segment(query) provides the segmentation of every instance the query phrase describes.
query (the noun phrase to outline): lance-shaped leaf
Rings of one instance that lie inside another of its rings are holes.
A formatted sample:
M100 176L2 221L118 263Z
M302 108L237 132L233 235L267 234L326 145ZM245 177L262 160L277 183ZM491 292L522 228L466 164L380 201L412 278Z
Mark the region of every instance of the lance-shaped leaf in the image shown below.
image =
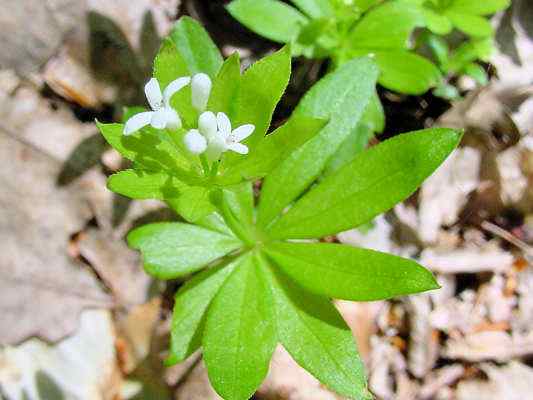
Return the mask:
M226 7L230 14L249 29L271 40L281 43L288 43L297 36L301 26L305 25L309 20L297 10L289 5L278 0L235 0Z
M205 73L214 78L222 65L223 59L217 47L203 27L198 22L191 18L186 16L179 19L171 32L170 37L175 44L178 51L187 66L190 75L198 73Z
M363 364L359 356L351 331L328 298L315 295L303 290L284 276L274 270L275 266L265 266L263 270L268 279L275 307L276 318L275 322L278 338L281 343L299 365L303 367L329 388L345 396L356 399L371 399L372 397L367 390Z
M236 238L196 226L182 223L153 223L133 230L128 236L128 244L133 248L142 251L145 270L150 274L161 279L171 279L181 277L198 270L213 261L241 247L242 243Z
M493 29L489 21L485 18L481 16L456 12L451 10L444 13L450 20L456 28L470 36L477 37L485 37L493 35Z
M166 361L166 365L172 365L182 361L195 351L200 347L205 319L205 314L209 305L216 294L227 278L238 264L242 262L240 258L228 264L223 264L201 272L185 283L176 293L172 321L170 354Z
M225 174L226 179L230 180L251 179L261 178L265 176L276 167L296 149L312 138L324 127L327 122L326 120L312 118L305 116L296 116L291 118L282 126L263 138L251 154L240 162L231 167Z
M430 271L411 260L375 251L337 244L317 243L270 243L266 249L267 253L286 274L307 289L315 293L334 298L357 301L373 301L435 289L439 287Z
M288 212L275 222L268 232L274 238L314 238L337 233L357 226L369 221L376 216L388 210L414 192L419 186L448 156L459 143L461 135L457 130L436 128L400 135L386 141L362 153L335 174L328 177L302 197Z
M181 195L176 198L165 198L168 205L175 211L185 219L190 222L196 223L215 211L215 207L210 201L211 188L204 186L187 186L182 188Z
M158 172L147 171L139 169L128 169L112 175L108 178L107 187L114 192L128 197L134 199L158 199L162 200L167 199L176 198L182 194L182 190L186 187L174 177L162 171Z
M254 198L252 182L246 181L239 184L221 188L213 193L212 198L213 203L217 205L218 209L222 215L226 224L231 228L235 235L245 242L251 245L255 245L254 210Z
M180 77L190 75L189 69L185 61L179 52L173 40L169 38L165 38L162 43L158 53L155 58L153 72L154 76L158 81L160 85L164 88L171 82Z
M235 127L250 123L255 125L255 129L252 135L245 140L245 144L252 150L257 142L265 135L270 124L273 112L288 84L291 71L291 63L290 48L286 46L277 52L258 61L246 70L242 77L238 95L234 100L236 103L236 112L232 123Z
M98 128L109 144L118 151L121 155L147 170L154 171L159 171L164 170L178 176L184 176L191 175L185 172L189 169L189 163L186 157L181 153L165 131L157 131L149 128L145 128L138 132L128 136L123 136L124 124L107 124L97 123Z
M212 89L208 104L208 109L214 113L223 112L233 121L236 113L236 103L234 100L237 96L239 92L241 80L240 63L238 52L234 52L230 57L226 59L213 83Z
M276 333L273 324L273 311L268 289L261 274L255 256L249 253L242 260L214 298L208 310L203 338L203 353L210 381L214 388L226 400L245 400L251 397L268 372L269 363L277 341Z
M360 58L348 62L318 82L305 96L296 109L295 114L321 119L328 119L329 123L316 135L289 155L264 181L259 207L258 220L259 225L265 227L291 202L301 194L320 174L328 161L342 143L357 125L374 92L378 71L374 63L369 58Z

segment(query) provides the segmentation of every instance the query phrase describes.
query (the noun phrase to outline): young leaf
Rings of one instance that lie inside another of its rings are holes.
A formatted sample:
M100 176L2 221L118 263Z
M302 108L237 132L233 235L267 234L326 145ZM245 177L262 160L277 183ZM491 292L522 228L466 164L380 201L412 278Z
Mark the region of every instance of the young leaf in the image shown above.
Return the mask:
M334 15L334 11L331 5L330 0L291 0L291 2L297 6L297 7L311 18L316 19L326 17L330 17Z
M452 0L452 1L449 7L450 10L467 14L482 15L489 15L506 8L510 5L510 0L485 0L481 1L465 0Z
M178 291L175 296L175 301L173 312L171 334L171 343L170 354L166 361L166 365L172 365L182 361L199 348L201 344L201 340L203 332L203 325L205 321L204 315L211 301L225 281L234 269L236 265L242 262L240 258L228 264L223 264L201 272L185 283Z
M487 85L488 83L488 77L486 72L484 68L478 64L474 63L469 63L471 64L466 65L462 72L467 75L471 77L480 85Z
M366 388L366 381L363 364L360 358L351 332L346 324L328 298L314 295L305 291L281 274L276 272L273 267L265 265L263 269L268 280L271 289L276 315L275 323L279 340L295 361L328 387L342 395L352 398L369 400L373 398Z
M493 35L493 29L489 21L483 17L475 15L466 14L449 11L445 13L455 27L468 35L475 37L487 37Z
M128 243L132 248L142 251L145 270L151 275L160 279L171 279L181 277L200 269L209 263L241 247L242 243L236 238L192 225L180 223L154 223L135 229L128 234Z
M349 42L352 47L370 49L402 49L408 47L410 35L415 28L423 26L425 22L421 9L408 1L397 1L387 2L375 8L367 13L356 25L349 35Z
M176 198L180 195L184 185L180 189L180 182L172 176L164 172L158 172L146 171L139 169L128 169L112 175L108 178L107 187L114 192L128 197L134 199L158 199L163 200L167 198Z
M285 273L305 288L317 294L340 299L359 301L371 301L385 299L439 288L430 271L411 260L375 251L337 244L317 243L278 243L269 243L265 251Z
M277 52L258 61L245 71L242 77L238 96L234 100L236 103L236 111L232 125L237 126L251 123L255 125L255 129L252 135L245 140L251 152L256 143L265 135L270 124L273 113L276 106L284 92L288 84L291 71L291 61L290 48L286 46Z
M190 75L202 72L207 74L213 79L217 74L224 61L216 45L214 44L209 35L201 25L193 19L185 16L179 19L175 25L170 35L176 47L187 66Z
M316 135L295 151L278 166L263 182L262 194L258 212L258 225L265 227L291 202L301 194L319 175L332 155L336 152L339 146L357 125L362 114L375 90L375 84L378 71L374 63L369 58L360 58L348 62L329 74L316 84L304 97L296 109L295 114L321 119L329 119L329 123Z
M301 27L309 21L306 17L297 10L289 5L277 0L233 0L227 7L230 14L248 28L262 36L279 43L288 43L296 37Z
M179 77L190 75L186 62L180 54L174 42L169 38L165 38L154 61L154 66L153 75L158 81L162 88L164 88L171 82Z
M218 393L227 400L245 400L251 397L268 372L269 363L276 345L277 339L273 322L273 312L268 290L259 271L259 266L253 255L249 253L241 261L214 298L208 310L203 339L203 352L210 382Z
M237 98L239 92L241 79L239 54L236 52L226 59L213 83L212 89L208 104L208 110L216 113L219 112L224 112L231 120L235 120L236 106L234 99Z
M414 53L400 50L378 51L374 53L375 59L380 68L381 72L379 79L379 83L389 89L403 93L418 95L425 93L430 88L437 85L441 78L441 74L438 68L425 58Z
M189 163L186 157L180 153L168 136L165 131L157 131L149 128L145 128L137 133L127 136L123 136L124 124L104 124L97 122L97 126L109 144L118 151L121 155L147 170L154 171L160 171L164 170L178 176L182 177L191 176L186 171L189 167Z
M361 225L389 209L412 194L418 187L448 156L459 143L461 136L459 132L450 129L436 128L400 135L386 141L360 154L349 164L333 175L328 177L302 197L291 209L271 226L267 231L270 236L277 239L298 238L314 238L337 233Z

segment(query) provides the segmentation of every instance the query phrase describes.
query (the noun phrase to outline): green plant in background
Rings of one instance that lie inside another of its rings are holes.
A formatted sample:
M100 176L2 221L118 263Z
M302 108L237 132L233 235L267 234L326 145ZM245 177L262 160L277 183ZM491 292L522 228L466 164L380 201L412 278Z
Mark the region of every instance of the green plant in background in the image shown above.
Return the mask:
M253 31L271 40L282 43L292 43L294 56L303 55L309 58L331 57L334 66L340 65L354 57L368 55L373 57L380 69L379 83L388 89L407 94L421 94L433 87L439 86L439 93L444 93L446 83L442 81L442 72L446 75L469 74L481 83L487 81L483 70L475 61L488 59L492 50L493 32L489 22L485 17L507 7L509 0L489 0L485 1L457 0L291 0L295 7L278 0L234 0L228 7L229 12L238 20ZM428 44L433 51L432 59L438 66L419 53L411 40L415 28L428 28L418 44ZM443 35L450 34L454 27L471 38L450 53L448 41Z
M450 129L428 129L398 136L332 165L330 161L364 119L371 121L378 70L373 60L363 57L346 62L320 80L305 96L285 124L267 135L274 109L289 82L291 53L287 47L257 62L242 73L237 53L224 61L207 34L194 20L185 17L178 21L171 35L165 40L154 62L154 77L145 87L151 111L135 109L128 112L126 124L98 124L106 140L133 164L133 168L110 176L109 189L132 198L165 200L185 221L149 224L136 229L128 234L129 245L142 252L146 271L156 278L185 280L175 297L169 365L179 362L201 347L212 386L224 399L248 399L265 378L276 345L281 343L298 363L331 389L351 398L370 399L362 363L350 330L330 300L371 301L438 288L432 274L412 260L374 251L337 244L320 243L317 239L364 224L409 196L443 162L458 143L462 134ZM259 194L253 188L258 179L263 179Z

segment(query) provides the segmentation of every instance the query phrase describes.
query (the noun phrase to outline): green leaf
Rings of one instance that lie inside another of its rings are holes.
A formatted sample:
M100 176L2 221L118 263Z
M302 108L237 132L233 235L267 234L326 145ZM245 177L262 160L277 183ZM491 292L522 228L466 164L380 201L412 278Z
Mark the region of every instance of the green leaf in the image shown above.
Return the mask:
M240 62L238 53L236 52L226 59L213 83L212 89L209 100L207 109L213 112L223 112L232 120L234 120L236 112L237 105L235 101L238 95L241 83Z
M438 68L425 58L410 52L400 50L392 51L379 51L374 53L375 59L381 70L380 76L378 80L380 84L389 89L403 93L417 95L425 93L428 89L437 85L441 78L441 74Z
M393 48L402 49L408 47L410 35L415 28L423 26L425 21L420 8L407 1L389 1L369 11L357 24L350 33L348 37L351 46L355 48L376 49L389 49Z
M158 199L162 200L168 198L175 198L179 196L186 185L181 184L178 180L164 172L156 172L146 171L139 169L128 169L109 176L107 183L107 187L114 192L128 197L134 199Z
M331 17L334 15L334 11L329 0L291 0L291 2L297 6L300 10L306 14L311 18L315 19L325 17Z
M510 0L484 0L480 1L472 0L452 0L452 1L449 7L450 10L467 14L482 15L489 15L506 8L510 5Z
M171 82L179 77L186 76L190 74L189 70L185 61L178 51L178 50L174 42L169 38L165 38L154 61L154 66L153 75L158 81L162 88L164 88Z
M418 187L448 156L459 143L462 134L454 130L436 128L400 135L386 141L360 154L349 164L333 175L328 177L305 195L266 232L272 237L276 239L301 238L315 238L337 233L353 228L366 222L389 209L412 194Z
M172 279L184 276L200 269L211 262L239 248L242 244L238 239L212 231L192 225L180 223L153 223L135 229L128 234L128 243L132 248L142 251L145 270L151 275L160 279Z
M274 271L272 266L265 266L264 270L269 281L275 306L277 334L281 343L299 365L303 367L324 384L340 394L351 398L368 400L373 399L366 387L366 380L362 362L360 358L351 332L346 324L328 298L314 295L305 291L282 275Z
M449 48L448 44L445 39L437 35L429 33L431 34L424 35L423 40L424 42L429 48L440 66L445 69L448 63Z
M287 46L273 54L263 58L255 63L247 69L242 77L238 97L234 99L236 110L232 124L236 127L245 124L251 123L255 125L255 129L252 135L243 142L249 146L251 152L259 140L265 135L270 124L273 113L276 106L284 92L288 84L291 71L291 61L290 48ZM243 156L236 155L232 160L239 160Z
M242 262L241 257L228 264L224 264L208 269L199 273L182 285L176 294L173 312L171 334L171 344L170 353L165 363L168 366L181 362L200 347L205 320L204 316L211 301L228 277L238 264Z
M322 172L331 156L336 152L339 146L347 137L357 125L363 112L375 90L375 82L378 72L374 63L368 57L349 61L319 81L304 97L296 109L295 114L320 119L329 119L329 123L316 135L292 153L274 170L264 179L258 214L258 225L265 227L291 202L299 196Z
M226 400L244 400L250 398L259 386L267 374L270 360L277 342L273 319L273 312L268 290L259 270L259 266L253 255L245 256L214 298L208 311L203 339L203 353L210 381L216 391Z
M215 211L215 208L210 199L211 191L211 187L199 186L186 186L181 189L182 194L177 199L170 198L166 198L167 204L186 220L195 223Z
M254 236L255 231L254 226L254 196L252 182L246 181L236 185L224 187L214 193L215 203L223 216L226 223L232 230L243 242L251 245L255 244Z
M484 68L478 64L474 63L469 63L471 64L466 65L462 72L467 75L473 78L478 84L483 86L488 84L488 77L486 72Z
M154 171L165 171L181 177L188 176L189 162L185 156L180 153L167 132L163 130L160 131L148 128L144 128L138 132L128 136L123 135L124 124L104 124L97 122L97 126L109 144L118 151L121 155L147 170Z
M299 29L309 21L304 15L294 8L277 0L233 0L227 7L230 14L249 29L271 40L281 43L289 43L298 35Z
M450 57L448 65L448 71L458 73L470 63L479 59L487 61L490 57L494 49L493 41L490 37L478 40L472 40L464 43L457 48Z
M366 125L374 132L380 133L384 130L385 126L385 117L384 110L377 92L374 92L374 94L371 98L361 118L361 123Z
M451 21L444 15L438 13L432 10L427 8L423 8L422 10L425 20L427 28L431 31L437 34L441 35L445 35L451 32L453 27Z
M373 132L366 123L360 123L345 140L338 149L338 151L332 156L327 165L323 174L325 176L331 175L353 160L359 153L365 149L369 141L373 137Z
M180 18L174 27L170 35L171 39L175 44L178 51L187 66L190 75L202 72L207 74L213 79L217 74L224 61L218 49L202 26L192 18L186 16Z
M269 243L265 251L285 273L305 288L317 294L338 299L358 301L371 301L385 299L440 288L430 271L411 260L380 252L343 245L323 243L278 243Z
M283 125L272 133L264 137L258 144L252 153L241 162L231 167L226 173L227 179L243 179L250 180L264 177L292 153L296 149L301 146L317 134L326 124L326 120L312 118L304 116L296 116L291 118Z
M483 17L475 15L466 14L449 11L445 13L455 27L468 35L475 37L487 37L493 35L493 30L491 25L489 21Z

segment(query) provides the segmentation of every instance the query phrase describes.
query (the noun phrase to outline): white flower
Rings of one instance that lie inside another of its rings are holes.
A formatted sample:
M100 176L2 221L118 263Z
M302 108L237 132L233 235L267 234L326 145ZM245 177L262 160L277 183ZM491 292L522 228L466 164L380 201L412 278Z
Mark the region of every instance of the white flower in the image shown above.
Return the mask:
M196 154L201 154L206 150L207 146L207 141L205 137L196 129L191 129L184 137L184 143L186 147L191 153Z
M207 105L211 90L212 84L210 77L204 73L196 73L192 78L191 84L192 94L192 105L197 111L202 112L206 110Z
M171 107L170 102L171 97L180 90L191 82L191 77L181 77L171 82L162 93L159 83L155 77L149 80L144 89L147 99L153 111L143 112L132 116L126 123L124 129L124 135L129 135L150 124L153 128L162 129L168 128L173 129L179 129L181 126L181 120L177 112Z
M222 153L230 150L243 155L248 154L248 147L240 142L244 140L252 134L255 129L255 125L249 124L243 125L232 131L231 122L225 113L219 112L216 117L217 125L217 133L208 140L208 145L207 150L209 159L214 160L218 159ZM209 128L212 129L211 126L212 122L210 122ZM201 129L200 133L204 133Z

